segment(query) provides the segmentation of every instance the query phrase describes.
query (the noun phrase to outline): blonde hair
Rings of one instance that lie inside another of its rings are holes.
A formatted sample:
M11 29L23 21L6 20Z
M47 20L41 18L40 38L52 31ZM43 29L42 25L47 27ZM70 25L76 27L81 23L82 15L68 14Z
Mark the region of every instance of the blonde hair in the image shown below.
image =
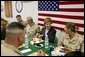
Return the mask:
M52 24L52 22L51 18L45 18L44 20L44 24L49 23L47 22L51 22Z

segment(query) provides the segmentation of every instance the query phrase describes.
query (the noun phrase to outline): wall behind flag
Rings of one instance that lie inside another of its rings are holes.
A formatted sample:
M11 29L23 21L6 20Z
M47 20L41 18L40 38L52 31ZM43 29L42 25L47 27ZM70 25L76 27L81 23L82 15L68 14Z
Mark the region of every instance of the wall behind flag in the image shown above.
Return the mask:
M26 18L30 16L30 18L31 16L36 24L38 22L38 18L37 15L38 17L37 11L38 13L37 7L38 9L38 5L37 1L24 2L23 3L23 9L21 13L18 13L16 10L15 5L16 1L12 1L12 9L13 17L7 17L6 18L5 13L4 9L1 13L1 17L7 20L8 20L9 23L12 22L16 21L16 15L21 15L23 20L26 21ZM1 1L1 4L4 6L4 1ZM3 8L4 8L5 7L3 7Z

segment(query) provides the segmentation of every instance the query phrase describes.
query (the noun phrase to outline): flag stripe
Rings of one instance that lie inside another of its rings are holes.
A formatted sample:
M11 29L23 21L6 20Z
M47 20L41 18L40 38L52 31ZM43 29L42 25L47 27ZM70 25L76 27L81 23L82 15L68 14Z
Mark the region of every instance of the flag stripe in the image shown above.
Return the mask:
M63 31L64 29L63 28L52 26L56 29L58 29ZM37 23L39 24L37 25L44 26L43 24L39 23ZM79 31L78 32L79 34L83 34L83 32Z
M84 19L84 16L75 16L65 15L61 15L57 14L59 15L54 14L50 14L38 13L39 16L43 16L54 17L66 18L73 19L78 19L79 20Z
M52 20L59 21L60 21L64 22L62 21L67 22L71 22L75 23L84 24L84 21L83 20L79 20L75 19L74 20L63 18L62 18L50 17ZM39 16L39 19L44 19L48 16Z
M62 21L58 21L52 20L53 23L60 24L65 24L68 23L63 21L62 23ZM84 24L73 23L80 27L84 27ZM44 21L44 19L39 19L41 18L37 19L40 21Z
M57 11L39 11L38 13L48 14L52 14L59 15L57 14L61 15L65 15L78 16L84 16L84 12L66 12L62 11L64 12L60 11L55 12Z
M64 12L62 11L67 12L84 12L84 8L76 8L78 9L74 8L69 9L71 8L67 9L69 8L65 9L61 8L58 10L60 11Z
M59 8L84 8L84 5L82 4L74 4L76 5L73 4L71 5L60 5Z
M63 28L65 27L65 24L57 24L59 23L55 24L57 23L52 23L52 26ZM79 31L82 31L83 33L84 29L84 28L77 26L79 27ZM44 22L42 21L38 21L38 23L44 24Z
M83 1L69 1L65 2L59 2L60 5L64 5L75 4L83 4L85 2Z

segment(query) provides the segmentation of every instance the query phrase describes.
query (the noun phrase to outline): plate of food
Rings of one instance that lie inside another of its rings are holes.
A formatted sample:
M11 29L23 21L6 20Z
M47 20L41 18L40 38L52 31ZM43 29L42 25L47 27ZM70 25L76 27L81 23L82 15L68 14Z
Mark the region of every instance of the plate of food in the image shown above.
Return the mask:
M30 41L31 44L38 43L44 42L42 41L44 40L37 38L33 38L31 42Z

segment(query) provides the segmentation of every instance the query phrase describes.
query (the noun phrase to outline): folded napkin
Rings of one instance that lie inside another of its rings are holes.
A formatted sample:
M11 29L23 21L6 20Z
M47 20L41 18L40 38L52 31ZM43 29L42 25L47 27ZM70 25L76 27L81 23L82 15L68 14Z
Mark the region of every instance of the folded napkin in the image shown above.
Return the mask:
M30 49L25 49L20 51L22 53L30 52L32 50Z

